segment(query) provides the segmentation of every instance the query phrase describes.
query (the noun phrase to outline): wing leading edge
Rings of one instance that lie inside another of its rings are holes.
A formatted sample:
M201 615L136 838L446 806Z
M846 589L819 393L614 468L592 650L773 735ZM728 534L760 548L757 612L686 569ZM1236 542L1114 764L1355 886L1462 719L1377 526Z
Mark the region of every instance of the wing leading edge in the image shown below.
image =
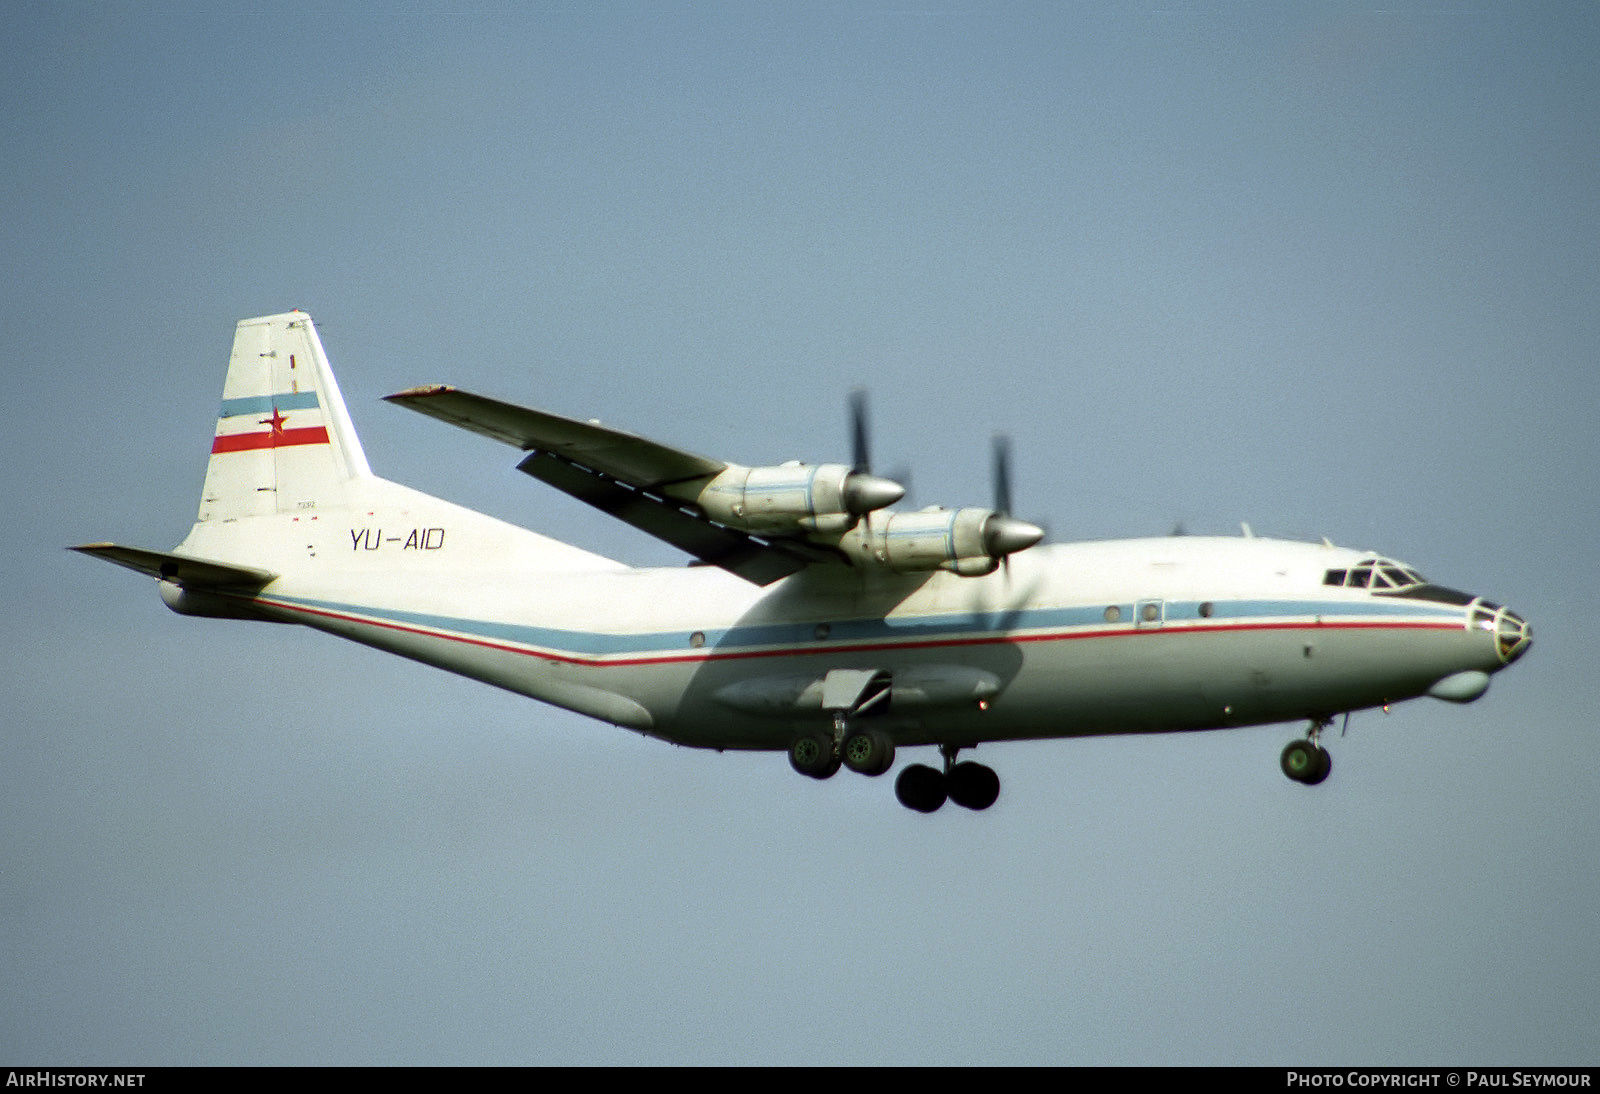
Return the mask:
M675 483L714 476L729 466L726 462L703 457L593 422L584 422L495 400L441 385L415 387L386 397L390 401L526 451L538 450L587 467L596 472L641 489L657 488Z
M386 400L528 452L517 469L678 548L705 563L719 567L755 584L767 585L819 561L840 560L839 554L803 541L759 536L709 519L699 507L667 495L667 489L689 496L732 465L601 425L525 408L442 385L427 385L386 396Z

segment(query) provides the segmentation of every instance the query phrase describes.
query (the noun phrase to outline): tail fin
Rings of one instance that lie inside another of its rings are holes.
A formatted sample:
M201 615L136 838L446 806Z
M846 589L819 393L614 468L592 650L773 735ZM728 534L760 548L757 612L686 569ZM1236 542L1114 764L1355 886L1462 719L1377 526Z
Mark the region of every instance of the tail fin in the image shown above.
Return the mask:
M238 322L198 518L200 523L342 505L349 500L351 481L373 477L310 315L297 311Z

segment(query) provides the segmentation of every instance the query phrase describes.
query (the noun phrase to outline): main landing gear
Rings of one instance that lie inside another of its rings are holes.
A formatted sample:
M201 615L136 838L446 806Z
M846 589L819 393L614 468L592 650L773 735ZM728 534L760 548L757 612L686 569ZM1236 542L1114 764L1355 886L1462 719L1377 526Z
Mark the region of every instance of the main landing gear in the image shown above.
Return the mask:
M941 745L944 762L943 772L925 765L910 765L902 771L896 782L896 793L899 800L906 807L922 813L931 813L940 808L947 799L963 807L974 810L986 810L998 799L1001 781L991 768L974 762L953 763L960 747L951 745Z
M946 744L940 748L944 759L943 770L920 764L907 765L896 780L896 797L906 807L925 814L935 812L947 801L978 812L993 806L1000 793L1000 779L993 769L975 762L954 763L959 747ZM819 780L829 778L843 766L869 776L881 775L893 765L895 747L887 735L877 730L856 730L843 732L841 745L835 745L835 736L822 730L811 730L796 736L789 749L790 763L797 772Z
M861 774L876 776L887 772L893 765L895 754L894 742L886 733L876 729L851 729L842 718L837 718L834 733L818 729L803 732L790 743L789 754L791 764L798 773L817 779L828 779L843 765Z
M1320 745L1320 736L1323 729L1331 723L1331 719L1318 719L1313 721L1306 738L1290 742L1282 752L1280 760L1283 773L1292 780L1307 785L1315 785L1324 781L1331 770L1332 763L1330 754Z
M802 731L790 744L789 754L791 764L800 774L819 779L831 778L842 764L859 773L871 776L882 775L894 765L895 747L892 738L881 729L852 727L850 717L880 713L888 707L891 677L887 671L876 669L834 669L823 678L822 706L832 716L832 732L820 729Z
M832 715L832 731L820 728L803 730L792 740L788 752L792 767L799 773L815 779L828 779L843 766L866 776L881 776L894 765L895 743L883 729L852 725L852 717L884 712L890 697L890 674L882 670L835 669L824 676L822 702L824 711ZM941 807L947 799L972 810L988 809L999 798L1000 782L994 770L974 762L954 763L960 746L942 745L943 771L924 765L908 765L896 780L896 794L903 806L928 814Z

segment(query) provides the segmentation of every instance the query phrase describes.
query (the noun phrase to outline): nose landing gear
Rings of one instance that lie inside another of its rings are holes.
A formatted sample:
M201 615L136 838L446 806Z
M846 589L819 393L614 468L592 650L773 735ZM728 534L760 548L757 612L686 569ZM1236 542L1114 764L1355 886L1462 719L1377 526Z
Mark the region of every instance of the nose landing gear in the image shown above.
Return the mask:
M1280 758L1281 767L1285 775L1292 780L1307 785L1316 785L1324 781L1331 770L1332 763L1330 754L1320 745L1320 736L1323 729L1331 723L1331 719L1313 720L1306 739L1292 741L1284 749Z

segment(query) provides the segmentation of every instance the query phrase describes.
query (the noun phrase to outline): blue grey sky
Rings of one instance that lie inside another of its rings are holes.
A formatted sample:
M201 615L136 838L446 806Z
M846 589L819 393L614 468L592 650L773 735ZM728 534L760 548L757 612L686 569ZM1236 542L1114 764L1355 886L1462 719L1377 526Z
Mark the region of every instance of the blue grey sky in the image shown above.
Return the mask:
M1482 1063L1600 1063L1600 814L1594 769L1595 645L1580 628L1600 572L1596 507L1600 232L1600 14L1587 3L694 5L364 6L21 4L0 43L0 315L14 392L0 443L13 563L4 571L6 711L0 758L0 1061L16 1063ZM1283 779L1276 755L1300 727L984 746L1005 790L989 813L910 814L885 780L797 778L783 757L678 749L307 631L174 617L144 580L61 549L96 539L167 549L192 522L235 320L295 307L314 314L377 473L636 564L678 564L677 555L515 473L509 451L379 402L384 393L435 381L605 422L742 463L846 457L846 392L871 387L878 465L912 468L918 504L985 502L991 432L1013 435L1017 509L1064 539L1254 530L1380 550L1528 615L1536 648L1471 707L1425 701L1353 718L1328 782L1312 791Z

